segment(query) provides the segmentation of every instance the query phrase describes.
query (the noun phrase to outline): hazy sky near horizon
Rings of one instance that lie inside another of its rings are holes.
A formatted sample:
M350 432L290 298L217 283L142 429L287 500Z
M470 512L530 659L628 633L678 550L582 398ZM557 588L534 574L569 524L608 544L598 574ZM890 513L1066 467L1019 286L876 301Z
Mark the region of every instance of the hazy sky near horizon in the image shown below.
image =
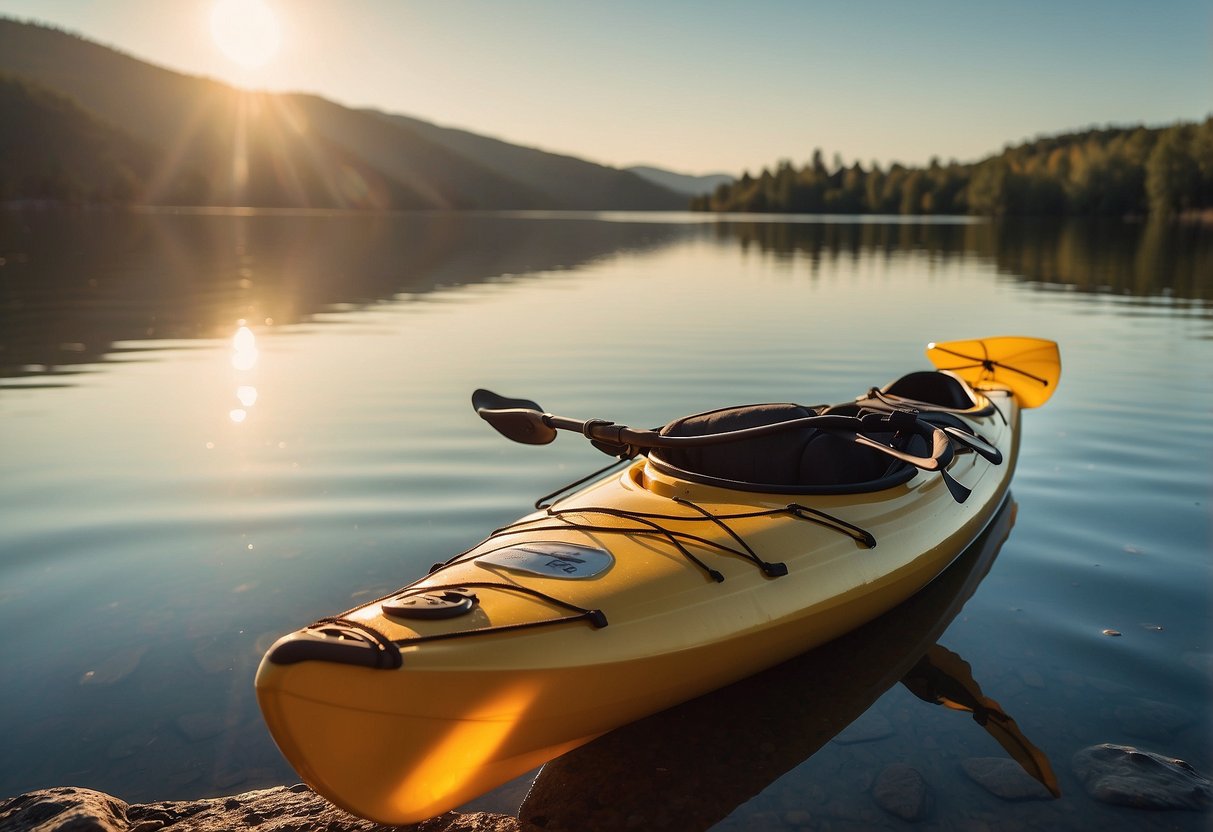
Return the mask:
M1199 120L1213 113L1213 0L1021 0L1013 5L944 0L752 0L743 3L702 0L584 2L552 0L409 2L402 0L263 0L278 22L280 46L260 69L243 68L218 49L210 27L213 0L0 0L0 15L49 23L168 68L256 88L316 93L346 105L373 107L617 166L646 162L686 173L758 171L785 158L802 165L817 147L846 161L923 164L932 156L969 162L1031 136L1095 126Z

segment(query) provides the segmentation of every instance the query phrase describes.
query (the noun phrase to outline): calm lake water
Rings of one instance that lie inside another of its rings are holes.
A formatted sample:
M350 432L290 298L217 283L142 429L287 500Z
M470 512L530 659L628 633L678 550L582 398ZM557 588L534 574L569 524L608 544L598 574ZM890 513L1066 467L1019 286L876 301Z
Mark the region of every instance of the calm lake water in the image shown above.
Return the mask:
M721 405L762 401L838 402L926 364L926 342L1012 333L1052 338L1062 345L1063 381L1049 405L1025 415L1014 510L970 583L926 618L909 613L845 648L855 672L838 673L842 647L779 687L783 700L748 692L745 724L731 705L687 730L735 766L718 771L700 751L659 768L692 791L661 806L643 803L654 776L641 749L610 751L625 764L576 788L610 803L629 824L696 801L706 809L677 815L687 828L901 828L872 801L872 782L892 763L912 764L931 786L935 809L919 829L1207 829L1209 814L1134 810L1100 803L1086 794L1070 765L1078 750L1107 741L1183 758L1207 776L1213 772L1213 592L1210 519L1213 454L1213 229L1130 225L995 225L987 223L663 215L368 215L0 213L0 629L0 797L65 783L106 790L132 802L222 794L297 780L262 727L251 684L261 654L278 635L398 586L527 510L533 499L607 461L575 436L541 448L511 445L474 416L467 399L476 386L534 399L551 411L645 426ZM1004 802L964 774L965 759L1006 755L970 715L926 704L897 682L899 669L935 644L965 661L975 681L1052 761L1064 794L1059 801ZM528 783L513 783L475 806L514 813Z

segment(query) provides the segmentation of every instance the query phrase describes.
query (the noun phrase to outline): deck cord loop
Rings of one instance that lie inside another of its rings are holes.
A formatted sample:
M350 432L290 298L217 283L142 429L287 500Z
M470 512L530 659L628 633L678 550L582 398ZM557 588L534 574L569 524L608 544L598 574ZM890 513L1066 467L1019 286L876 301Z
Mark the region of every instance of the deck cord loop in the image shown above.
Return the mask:
M708 577L718 583L725 581L723 574L710 567L688 550L679 539L679 535L642 514L626 510L603 507L594 507L562 510L550 508L546 509L548 516L561 520L576 528L583 528L576 521L569 519L568 514L602 514L621 519L634 521L666 538L669 543L674 546L683 557L705 572ZM639 531L612 527L602 527L600 531L624 533Z
M751 560L755 562L767 577L780 577L789 573L786 565L782 563L773 563L762 560L754 551L750 545L731 527L717 516L713 515L704 508L689 500L676 496L672 498L678 503L692 508L714 523L739 544L746 552Z
M653 536L664 539L686 559L716 582L724 582L724 575L695 556L684 544L690 543L725 554L732 554L752 563L768 577L775 578L788 574L786 564L764 561L726 521L786 514L847 535L869 548L876 546L875 537L862 528L822 511L795 503L778 508L716 514L688 499L673 496L673 502L695 511L697 515L680 515L591 506L565 509L546 507L544 515L520 520L491 532L483 541L443 562L433 565L427 574L432 575L455 564L510 547L509 543L485 552L476 552L487 543L514 535L539 531L562 531L570 529L586 534L615 534ZM523 593L570 611L567 616L444 633L419 635L403 639L392 639L368 623L347 617L359 609L390 599L415 587L422 579L334 616L318 620L312 625L341 624L354 627L370 635L377 643L388 668L400 667L398 646L419 642L499 632L585 620L597 629L608 625L602 610L583 608L529 587L493 582L466 582L422 587L427 591L476 587ZM659 520L683 522L710 522L725 532L741 548L735 548L703 536L662 526ZM588 522L576 516L596 514L630 521L638 525L621 527ZM586 478L594 477L624 460L618 460Z
M623 455L602 467L573 482L568 483L553 491L537 499L534 504L534 509L543 510L557 502L556 498L607 472L634 457L634 449L630 455Z

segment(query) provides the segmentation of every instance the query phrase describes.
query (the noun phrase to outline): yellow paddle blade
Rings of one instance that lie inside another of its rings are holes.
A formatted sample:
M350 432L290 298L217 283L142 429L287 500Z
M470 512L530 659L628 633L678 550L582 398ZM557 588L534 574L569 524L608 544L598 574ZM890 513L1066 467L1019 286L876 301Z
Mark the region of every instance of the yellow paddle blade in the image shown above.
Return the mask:
M1006 386L1018 400L1022 408L1034 408L1043 405L1052 395L1060 378L1061 362L1057 343L1049 340L1024 337L994 337L983 339L954 341L928 344L926 354L936 368L953 372L974 387L992 383Z

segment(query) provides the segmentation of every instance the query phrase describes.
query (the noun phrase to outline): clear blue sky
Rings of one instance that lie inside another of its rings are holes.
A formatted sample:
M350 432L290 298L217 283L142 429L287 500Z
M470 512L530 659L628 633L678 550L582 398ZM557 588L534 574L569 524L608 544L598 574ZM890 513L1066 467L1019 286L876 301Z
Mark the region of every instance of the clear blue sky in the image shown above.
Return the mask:
M975 0L801 1L629 0L451 0L417 3L400 0L264 0L279 22L281 47L259 70L242 69L215 46L209 22L213 0L0 0L0 15L49 22L166 67L266 89L314 92L347 105L371 106L619 166L646 162L688 173L755 171L786 157L801 165L817 146L848 161L924 163L930 158L974 160L1024 138L1091 126L1200 120L1213 112L1213 0L1033 0L981 4Z

